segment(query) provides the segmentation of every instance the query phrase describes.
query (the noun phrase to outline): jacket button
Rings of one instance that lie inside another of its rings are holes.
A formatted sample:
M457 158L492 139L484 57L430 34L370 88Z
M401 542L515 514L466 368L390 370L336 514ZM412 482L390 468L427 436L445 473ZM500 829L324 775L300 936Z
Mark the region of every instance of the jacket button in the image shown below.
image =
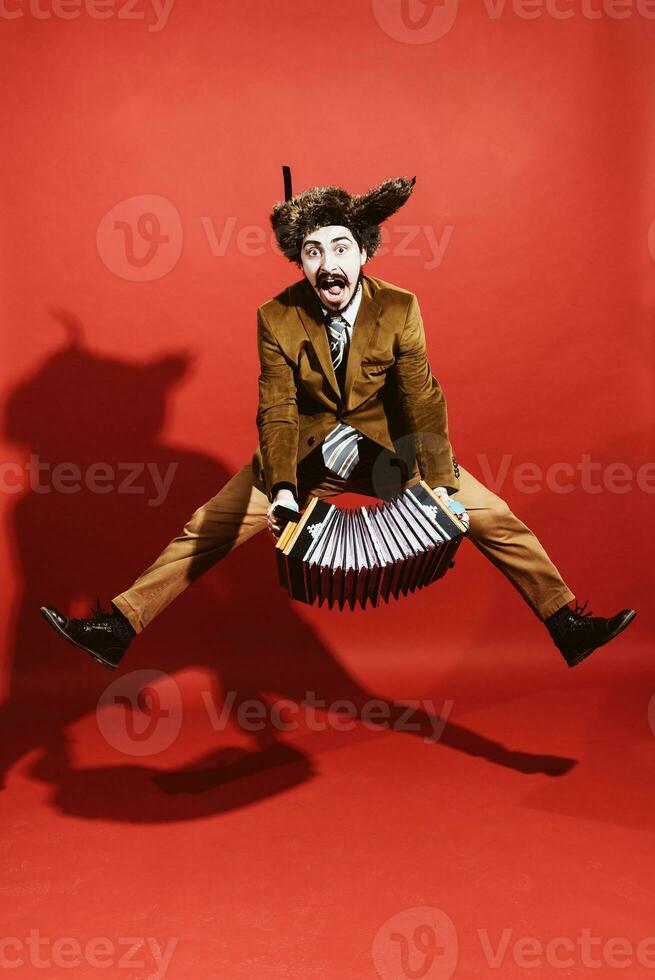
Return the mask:
M315 441L315 437L313 436L312 436L308 438L308 445L313 445Z

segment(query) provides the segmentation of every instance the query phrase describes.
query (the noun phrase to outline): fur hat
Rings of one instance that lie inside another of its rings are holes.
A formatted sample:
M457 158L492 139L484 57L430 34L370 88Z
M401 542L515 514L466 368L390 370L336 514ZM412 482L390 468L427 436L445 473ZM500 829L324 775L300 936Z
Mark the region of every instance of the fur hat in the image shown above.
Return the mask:
M361 195L352 195L342 188L335 186L324 186L312 187L293 197L291 191L290 167L283 166L285 201L276 203L269 218L280 248L287 258L300 265L300 251L304 237L318 228L330 225L341 225L349 228L360 247L366 247L368 257L372 257L381 242L379 224L396 212L410 197L416 177L409 179L401 177L388 179Z

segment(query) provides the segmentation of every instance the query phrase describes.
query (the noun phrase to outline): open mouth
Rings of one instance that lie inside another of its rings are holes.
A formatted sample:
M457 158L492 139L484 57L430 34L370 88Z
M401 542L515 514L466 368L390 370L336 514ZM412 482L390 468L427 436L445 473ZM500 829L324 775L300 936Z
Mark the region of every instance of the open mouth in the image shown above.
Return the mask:
M346 286L346 281L343 277L337 276L325 276L320 279L319 284L320 292L327 298L333 301L338 300L344 295Z

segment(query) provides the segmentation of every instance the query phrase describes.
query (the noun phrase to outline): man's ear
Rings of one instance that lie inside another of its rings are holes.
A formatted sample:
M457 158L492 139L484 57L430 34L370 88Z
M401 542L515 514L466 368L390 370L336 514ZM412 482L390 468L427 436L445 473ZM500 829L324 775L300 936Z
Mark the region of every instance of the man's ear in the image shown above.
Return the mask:
M364 265L368 259L368 256L367 251L365 247L360 248L360 254L362 265Z

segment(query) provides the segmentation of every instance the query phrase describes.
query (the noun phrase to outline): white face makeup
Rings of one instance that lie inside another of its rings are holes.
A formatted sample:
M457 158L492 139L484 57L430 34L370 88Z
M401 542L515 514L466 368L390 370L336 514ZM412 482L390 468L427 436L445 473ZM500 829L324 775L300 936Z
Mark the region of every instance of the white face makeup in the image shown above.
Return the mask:
M304 274L316 292L322 304L328 309L335 312L346 306L353 294L358 281L360 271L367 258L366 249L358 246L351 231L343 226L325 226L305 236L301 249L300 257Z

